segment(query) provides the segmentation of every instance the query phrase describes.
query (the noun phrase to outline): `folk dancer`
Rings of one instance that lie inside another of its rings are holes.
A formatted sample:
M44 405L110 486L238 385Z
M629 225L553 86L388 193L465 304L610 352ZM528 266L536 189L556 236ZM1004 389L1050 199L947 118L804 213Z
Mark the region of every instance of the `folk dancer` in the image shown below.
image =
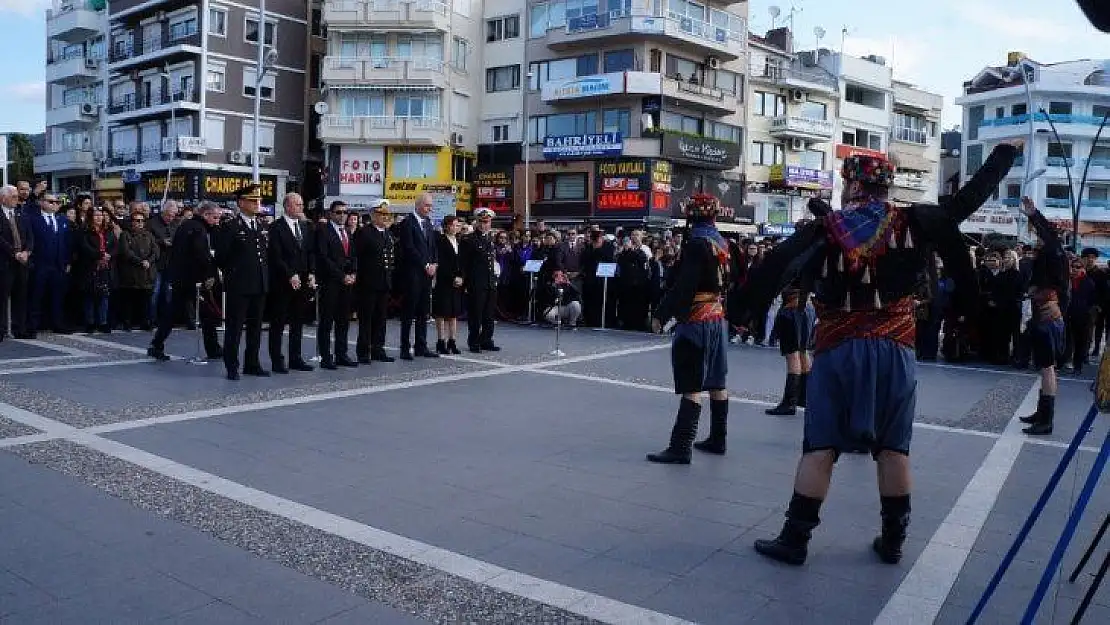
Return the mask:
M807 381L811 365L810 352L813 348L814 338L815 312L809 301L810 285L804 285L800 280L796 280L782 291L782 303L774 322L774 330L779 340L780 352L787 364L787 375L782 399L778 405L765 411L770 416L795 416L797 407L806 408Z
M1022 198L1022 211L1036 231L1038 238L1038 252L1032 268L1029 288L1032 313L1026 329L1026 343L1029 347L1035 367L1040 371L1041 385L1036 412L1031 415L1021 417L1019 421L1029 425L1021 431L1028 435L1050 435L1053 431L1057 378L1056 365L1065 350L1065 325L1062 311L1066 309L1066 298L1068 294L1069 264L1063 245L1055 230L1029 198Z
M660 332L663 323L676 319L671 355L675 393L681 396L679 408L668 446L664 451L647 455L648 461L666 464L690 464L701 411L700 394L709 391L711 426L708 438L695 445L700 451L717 454L725 454L728 401L726 381L728 369L727 356L728 333L722 297L730 285L728 244L716 228L715 221L720 209L719 201L713 196L700 194L690 197L683 209L690 231L682 250L674 284L665 294L654 312L652 323L654 332Z
M755 549L767 557L794 565L802 565L839 455L860 445L866 446L877 463L883 533L871 545L885 563L899 562L910 516L910 476L909 453L916 399L914 291L918 274L930 260L924 250L936 249L957 284L957 310L975 310L977 283L958 225L991 196L1019 153L1012 145L999 145L973 179L944 206L929 205L895 206L887 200L894 170L885 159L860 155L846 159L841 172L844 179L843 209L808 224L772 251L741 292L742 309L730 311L732 322L742 327L786 285L797 279L814 280L817 308L816 343L804 424L803 451L783 529L776 539L755 541ZM819 215L828 208L819 200L811 200L813 214Z

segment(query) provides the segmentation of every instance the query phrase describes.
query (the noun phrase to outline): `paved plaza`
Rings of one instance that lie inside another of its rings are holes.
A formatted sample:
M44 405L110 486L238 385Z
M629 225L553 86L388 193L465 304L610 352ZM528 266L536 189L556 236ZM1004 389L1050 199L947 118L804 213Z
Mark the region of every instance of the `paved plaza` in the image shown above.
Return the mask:
M584 330L563 333L558 358L551 330L500 324L497 337L504 351L228 382L221 363L188 364L197 347L193 333L176 332L166 345L173 361L158 364L142 357L150 336L141 332L0 342L0 623L444 623L553 624L574 623L963 624L1091 404L1088 380L1062 379L1055 436L1035 441L1021 436L1014 417L1035 408L1037 378L1019 371L920 364L912 526L903 564L883 566L868 549L879 523L873 462L863 456L842 457L805 567L787 567L759 558L750 543L779 531L800 445L801 419L764 416L781 391L784 364L774 349L730 347L731 418L728 456L696 455L691 466L652 466L643 455L665 446L677 403L670 386L668 342L663 337ZM1018 623L1108 428L1110 417L1101 417L980 623ZM1075 585L1057 579L1036 622L1068 623L1092 578L1103 551ZM1066 578L1110 506L1110 489L1100 489L1062 566ZM1109 583L1097 596L1085 622L1110 623Z

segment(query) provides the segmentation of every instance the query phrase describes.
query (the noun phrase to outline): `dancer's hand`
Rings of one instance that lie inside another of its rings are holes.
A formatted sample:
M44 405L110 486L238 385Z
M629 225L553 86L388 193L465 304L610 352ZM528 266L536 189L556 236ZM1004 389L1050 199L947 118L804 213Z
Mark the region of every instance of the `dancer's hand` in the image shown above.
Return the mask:
M1037 211L1037 207L1029 197L1022 197L1022 213L1028 217L1032 217Z
M652 329L653 333L660 334L662 331L662 324L660 320L656 318L653 318L651 324L652 322Z

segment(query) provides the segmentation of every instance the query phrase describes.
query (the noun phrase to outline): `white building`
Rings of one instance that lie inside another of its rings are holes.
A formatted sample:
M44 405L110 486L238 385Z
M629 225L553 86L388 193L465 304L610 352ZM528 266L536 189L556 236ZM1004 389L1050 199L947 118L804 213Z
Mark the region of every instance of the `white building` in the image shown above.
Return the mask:
M839 101L838 78L823 67L812 63L812 55L797 56L792 53L791 34L787 28L769 31L765 37L750 36L750 65L748 99L748 152L746 160L747 201L754 207L756 223L771 225L764 232L777 234L783 225L793 224L807 216L806 205L809 197L831 198L834 184L834 137Z
M323 20L328 30L327 55L323 61L322 78L325 94L319 137L327 147L330 180L326 190L328 197L341 197L356 207L382 197L390 199L395 211L410 210L417 195L429 191L444 201L438 212L470 211L471 201L470 179L481 127L479 123L485 77L482 51L488 35L481 2L474 0L383 2L326 0L323 4Z
M35 174L48 176L52 188L63 192L72 187L83 191L91 189L96 163L97 153L101 150L102 138L99 121L100 105L103 101L106 54L104 35L108 22L107 10L94 8L95 3L79 0L54 0L53 7L47 11L46 120L46 152L34 159Z
M993 148L1000 142L1030 137L1030 111L1034 113L1032 127L1034 140L1026 146L1024 155L1003 182L995 196L965 229L1000 231L1005 234L1018 235L1014 222L989 217L1003 214L1004 206L1015 211L1023 194L1031 197L1049 219L1071 232L1072 198L1080 207L1080 233L1084 245L1110 247L1110 134L1096 144L1095 138L1110 109L1110 81L1105 60L1083 60L1043 65L1016 53L1010 53L1007 66L986 68L964 84L964 95L955 102L963 107L961 170L965 181L979 169ZM998 221L1003 227L995 229L983 225ZM1022 191L1027 174L1036 176ZM1023 72L1028 81L1028 94L1022 78Z
M893 84L893 110L888 154L896 168L894 184L891 194L893 199L909 202L936 203L938 196L941 146L940 133L941 116L943 108L943 96L925 91L907 83L895 80Z

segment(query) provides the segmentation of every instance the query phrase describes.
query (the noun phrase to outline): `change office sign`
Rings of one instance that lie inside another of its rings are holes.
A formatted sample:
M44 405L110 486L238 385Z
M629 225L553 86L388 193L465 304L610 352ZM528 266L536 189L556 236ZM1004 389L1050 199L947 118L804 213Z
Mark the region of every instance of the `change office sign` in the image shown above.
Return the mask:
M549 136L544 138L543 153L544 158L548 160L564 160L606 157L620 157L623 153L623 146L622 135L617 132L608 133L560 136Z

